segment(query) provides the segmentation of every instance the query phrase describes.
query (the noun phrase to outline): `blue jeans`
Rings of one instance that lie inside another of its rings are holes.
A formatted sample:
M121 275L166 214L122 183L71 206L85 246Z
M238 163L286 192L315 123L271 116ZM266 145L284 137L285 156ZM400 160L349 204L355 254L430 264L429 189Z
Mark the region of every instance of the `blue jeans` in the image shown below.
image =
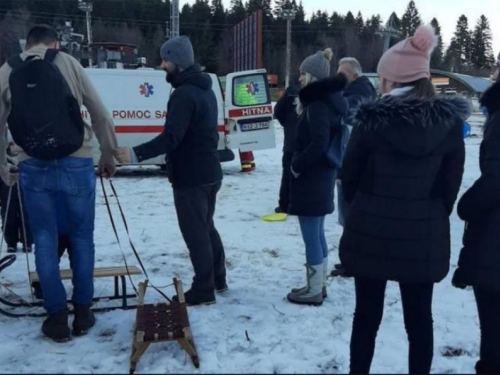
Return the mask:
M324 223L325 225L325 216L319 217L299 216L299 221L303 238L306 248L306 255L307 263L312 266L315 266L323 263L324 259L328 256L328 249L325 234Z
M44 307L50 315L67 310L67 299L66 292L61 280L59 269L58 242L58 232L62 221L66 221L72 248L73 286L73 303L82 306L91 306L94 292L93 277L95 253L94 241L95 199L96 179L92 159L70 157L52 161L45 161L37 159L31 159L20 164L20 177L29 224L32 231L35 245L35 254L36 266L44 298ZM61 219L63 213L66 217Z

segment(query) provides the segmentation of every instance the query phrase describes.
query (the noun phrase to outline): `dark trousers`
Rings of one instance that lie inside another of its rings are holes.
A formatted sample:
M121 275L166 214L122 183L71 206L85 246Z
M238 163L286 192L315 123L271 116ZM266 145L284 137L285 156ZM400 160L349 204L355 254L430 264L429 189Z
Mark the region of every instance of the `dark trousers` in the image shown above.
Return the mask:
M3 226L2 227L5 232L5 241L9 248L17 248L17 244L21 243L24 249L26 244L30 249L32 247L33 243L31 232L28 225L25 205L23 205L26 230L26 240L24 237L24 231L22 223L21 208L18 196L19 185L15 185L12 189L10 200L10 205L8 204L9 193L9 189L6 185L2 184L0 193L1 207L1 214Z
M369 374L375 348L376 338L383 315L385 293L387 282L373 279L355 278L356 292L356 305L350 351L351 349L351 374ZM433 354L433 329L432 308L433 284L412 284L400 283L405 326L409 341L409 374L429 374L431 369Z
M481 335L480 356L480 360L477 365L476 368L478 374L500 374L500 347L499 343L500 337L500 293L476 287L474 289L477 304L480 323Z
M174 189L174 198L180 229L189 251L195 274L192 286L192 291L198 293L212 293L216 287L222 287L226 281L225 252L219 233L215 227L213 218L215 211L217 194L221 187L221 182L199 187L180 189Z
M291 172L291 168L293 153L289 152L283 152L282 164L283 170L279 198L279 206L283 212L287 212L289 203L290 187Z

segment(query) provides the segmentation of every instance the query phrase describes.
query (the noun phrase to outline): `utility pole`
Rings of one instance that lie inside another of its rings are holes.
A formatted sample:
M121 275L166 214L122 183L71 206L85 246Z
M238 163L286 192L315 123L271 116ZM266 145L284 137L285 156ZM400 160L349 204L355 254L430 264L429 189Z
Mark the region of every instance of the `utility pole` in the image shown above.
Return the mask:
M287 21L287 33L286 56L286 74L285 89L289 88L290 83L291 65L292 41L292 22L295 18L296 14L296 11L292 9L283 9L281 14L283 18Z
M93 10L93 4L91 3L86 2L82 0L79 0L78 6L79 10L80 10L86 13L87 32L87 36L89 48L88 47L89 59L89 66L91 69L93 65L92 56L92 51L90 50L90 46L93 42L92 31L91 18L91 14Z
M180 27L179 6L179 0L172 0L171 2L170 17L171 22L170 23L171 27L170 34L170 38L172 38L180 36Z

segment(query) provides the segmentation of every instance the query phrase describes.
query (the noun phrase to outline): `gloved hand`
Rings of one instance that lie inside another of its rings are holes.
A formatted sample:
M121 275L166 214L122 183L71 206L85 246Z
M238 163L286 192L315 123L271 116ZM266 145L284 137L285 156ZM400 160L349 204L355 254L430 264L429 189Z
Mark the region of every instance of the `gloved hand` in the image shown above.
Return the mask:
M19 179L19 175L18 171L16 167L8 163L6 163L0 167L0 177L4 183L8 186L13 186L17 183Z
M116 172L116 163L112 155L105 155L103 154L100 159L98 167L98 175L105 178L110 178L114 176Z

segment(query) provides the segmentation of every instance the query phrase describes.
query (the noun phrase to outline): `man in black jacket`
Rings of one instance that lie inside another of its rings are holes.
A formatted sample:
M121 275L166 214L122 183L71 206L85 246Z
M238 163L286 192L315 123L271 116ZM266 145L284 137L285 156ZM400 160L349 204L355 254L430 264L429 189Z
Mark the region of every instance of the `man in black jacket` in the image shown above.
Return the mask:
M376 91L373 85L367 77L362 75L362 68L358 60L354 58L347 57L339 61L339 66L338 73L343 74L347 79L349 83L344 92L344 97L347 101L349 106L349 112L344 118L344 122L352 127L355 123L355 115L360 104L365 101L375 100L377 95ZM343 190L339 179L337 182L337 188L339 224L344 227L345 221L345 217L347 213L348 206L344 199ZM332 277L349 277L342 264L336 264L334 269L331 274Z
M121 148L116 150L115 155L119 162L125 164L146 160L166 153L168 175L173 187L175 204L181 232L189 250L195 273L191 290L186 293L186 303L190 305L211 304L215 303L215 292L222 293L228 290L226 282L225 254L222 242L213 220L217 194L221 187L222 173L217 151L219 137L217 128L218 116L217 100L213 91L211 77L194 64L194 53L190 40L184 36L168 40L161 48L162 67L167 73L167 80L175 90L169 99L167 115L164 132L151 141L131 149Z
M300 88L300 84L289 87L277 103L274 110L274 116L284 128L284 142L282 164L283 169L282 178L279 196L279 205L274 212L279 213L286 213L289 205L291 166L294 149L294 145L298 118L296 111L296 102Z

